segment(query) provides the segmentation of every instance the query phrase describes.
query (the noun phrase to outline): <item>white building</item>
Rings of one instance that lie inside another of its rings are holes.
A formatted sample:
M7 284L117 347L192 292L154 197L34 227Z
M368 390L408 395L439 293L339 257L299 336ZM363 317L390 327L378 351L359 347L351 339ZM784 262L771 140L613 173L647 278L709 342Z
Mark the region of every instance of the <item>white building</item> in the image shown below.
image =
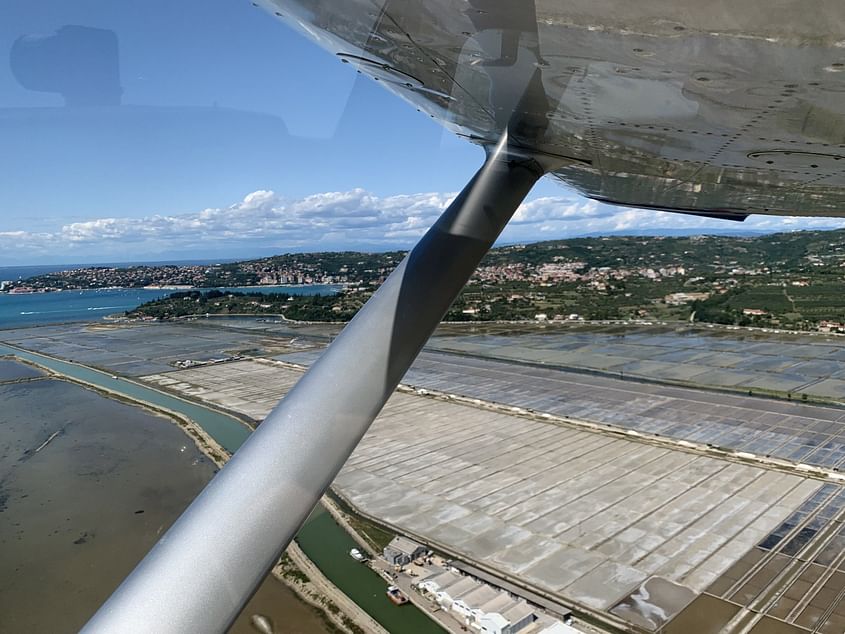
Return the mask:
M533 609L525 601L519 600L516 605L505 611L502 615L508 622L508 626L502 630L502 634L516 634L534 622L536 616Z
M468 576L463 576L452 571L445 571L436 573L416 584L421 593L435 601L445 610L451 611L454 617L465 624L486 634L516 634L535 621L536 617L534 610L525 601Z
M503 614L497 612L493 612L484 614L478 619L475 622L482 632L486 634L516 634L532 624L536 618L534 610L523 601L519 602Z
M452 603L452 611L462 616L466 622L470 622L475 621L482 613L479 607L494 598L499 594L497 590L486 584L480 584Z
M480 629L480 631L486 634L505 634L505 630L510 624L501 614L495 613L491 613L483 616L478 622Z
M454 582L461 577L452 571L444 571L428 577L418 583L417 586L423 595L431 598L435 598L437 592L448 585Z
M454 605L460 598L478 588L481 584L477 581L469 577L461 577L459 580L443 588L437 592L437 602L445 609L452 609ZM458 614L462 614L462 604L458 604L456 611Z

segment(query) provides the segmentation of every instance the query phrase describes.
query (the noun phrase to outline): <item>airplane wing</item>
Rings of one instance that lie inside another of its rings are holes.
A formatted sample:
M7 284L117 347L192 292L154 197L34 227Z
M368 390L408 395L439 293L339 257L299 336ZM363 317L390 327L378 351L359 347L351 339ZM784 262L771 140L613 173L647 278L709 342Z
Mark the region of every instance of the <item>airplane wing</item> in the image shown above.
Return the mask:
M537 32L535 67L541 70L544 99L520 103L526 114L549 119L542 138L529 140L532 150L575 159L554 170L553 176L591 198L610 203L739 219L749 214L845 216L845 6L840 0L711 2L667 0L540 0L536 1L438 0L415 2L404 0L262 0L257 3L408 102L455 133L479 144L495 144L510 114L503 91L517 99L522 86L493 86L490 67L531 63L517 57L518 33Z
M260 0L263 5L338 56L455 132L485 147L486 162L438 220L324 353L88 623L83 632L224 632L338 472L477 265L538 178L549 173L591 197L612 203L737 219L752 213L843 216L845 105L845 5L841 0L706 2L687 0L565 0L398 0Z

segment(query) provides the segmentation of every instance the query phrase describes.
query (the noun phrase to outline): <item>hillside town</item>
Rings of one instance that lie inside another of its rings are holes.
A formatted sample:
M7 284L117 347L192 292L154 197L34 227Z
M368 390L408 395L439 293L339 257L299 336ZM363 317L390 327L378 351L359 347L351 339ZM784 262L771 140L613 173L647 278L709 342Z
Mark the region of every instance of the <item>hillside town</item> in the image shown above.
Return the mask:
M837 332L845 329L845 231L814 231L743 238L718 236L582 238L493 248L448 313L446 319L460 321L610 319L660 319ZM227 299L192 294L190 307L184 294L140 307L133 316L163 318L187 316L198 310L211 313L286 313L285 309L312 320L341 321L349 318L400 262L405 253L324 252L282 255L254 260L214 264L81 268L1 283L0 290L9 294L105 288L150 288L180 291L227 288L250 292L249 300L230 293ZM337 285L341 289L332 301L300 297L291 305L288 298L259 300L254 293L284 293L284 289L267 288L294 285Z

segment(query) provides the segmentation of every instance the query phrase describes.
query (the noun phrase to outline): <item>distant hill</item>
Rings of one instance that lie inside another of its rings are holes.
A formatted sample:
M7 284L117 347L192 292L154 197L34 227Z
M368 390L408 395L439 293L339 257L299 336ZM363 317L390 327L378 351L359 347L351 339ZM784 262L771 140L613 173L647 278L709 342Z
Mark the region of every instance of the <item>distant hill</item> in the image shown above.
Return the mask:
M708 229L704 228L658 228L637 230L633 229L604 232L594 232L579 234L573 238L628 236L639 237L687 237L701 235L714 235L740 237L752 237L773 234L779 231L743 229L741 225L734 226L728 225L724 227ZM824 230L832 230L836 228L832 227Z
M799 329L831 328L822 322L845 322L845 229L747 235L638 236L626 235L575 238L498 247L490 251L446 317L452 320L529 320L562 318L695 320L729 324L789 327ZM295 304L284 306L285 298L190 297L140 308L136 316L163 317L190 315L192 310L260 312L263 304L313 319L347 319L396 266L405 253L394 251L383 253L337 252L291 254L205 267L174 267L72 272L62 279L69 284L117 282L142 283L182 283L195 286L272 284L277 283L345 283L347 291L332 299L297 299ZM56 276L44 276L31 284L56 285Z
M482 262L482 266L513 264L536 266L545 262L583 262L586 268L645 266L681 266L700 275L719 273L731 267L748 269L764 266L772 273L816 274L838 268L845 260L845 229L755 234L740 230L730 235L701 234L670 236L651 236L650 231L583 237L502 246L492 249ZM178 285L202 287L300 283L379 283L405 255L401 250L376 253L346 252L294 253L234 262L170 264L111 265L84 267L48 273L15 282L13 286L27 285L39 289L76 289L109 286L137 287L151 285Z

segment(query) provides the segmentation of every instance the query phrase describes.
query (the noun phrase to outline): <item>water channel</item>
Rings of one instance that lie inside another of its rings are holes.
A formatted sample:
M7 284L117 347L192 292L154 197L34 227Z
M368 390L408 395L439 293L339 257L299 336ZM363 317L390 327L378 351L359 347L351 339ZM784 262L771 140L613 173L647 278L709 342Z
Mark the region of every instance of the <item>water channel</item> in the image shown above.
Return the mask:
M348 553L355 544L351 537L319 506L300 531L296 539L305 553L335 585L389 631L398 634L430 634L443 633L442 629L410 603L399 607L393 605L385 595L387 583L376 573L352 559ZM83 366L6 345L0 343L0 356L12 355L49 369L55 372L102 388L131 399L185 415L199 425L229 452L234 452L248 437L250 430L244 423L231 416L113 375Z

